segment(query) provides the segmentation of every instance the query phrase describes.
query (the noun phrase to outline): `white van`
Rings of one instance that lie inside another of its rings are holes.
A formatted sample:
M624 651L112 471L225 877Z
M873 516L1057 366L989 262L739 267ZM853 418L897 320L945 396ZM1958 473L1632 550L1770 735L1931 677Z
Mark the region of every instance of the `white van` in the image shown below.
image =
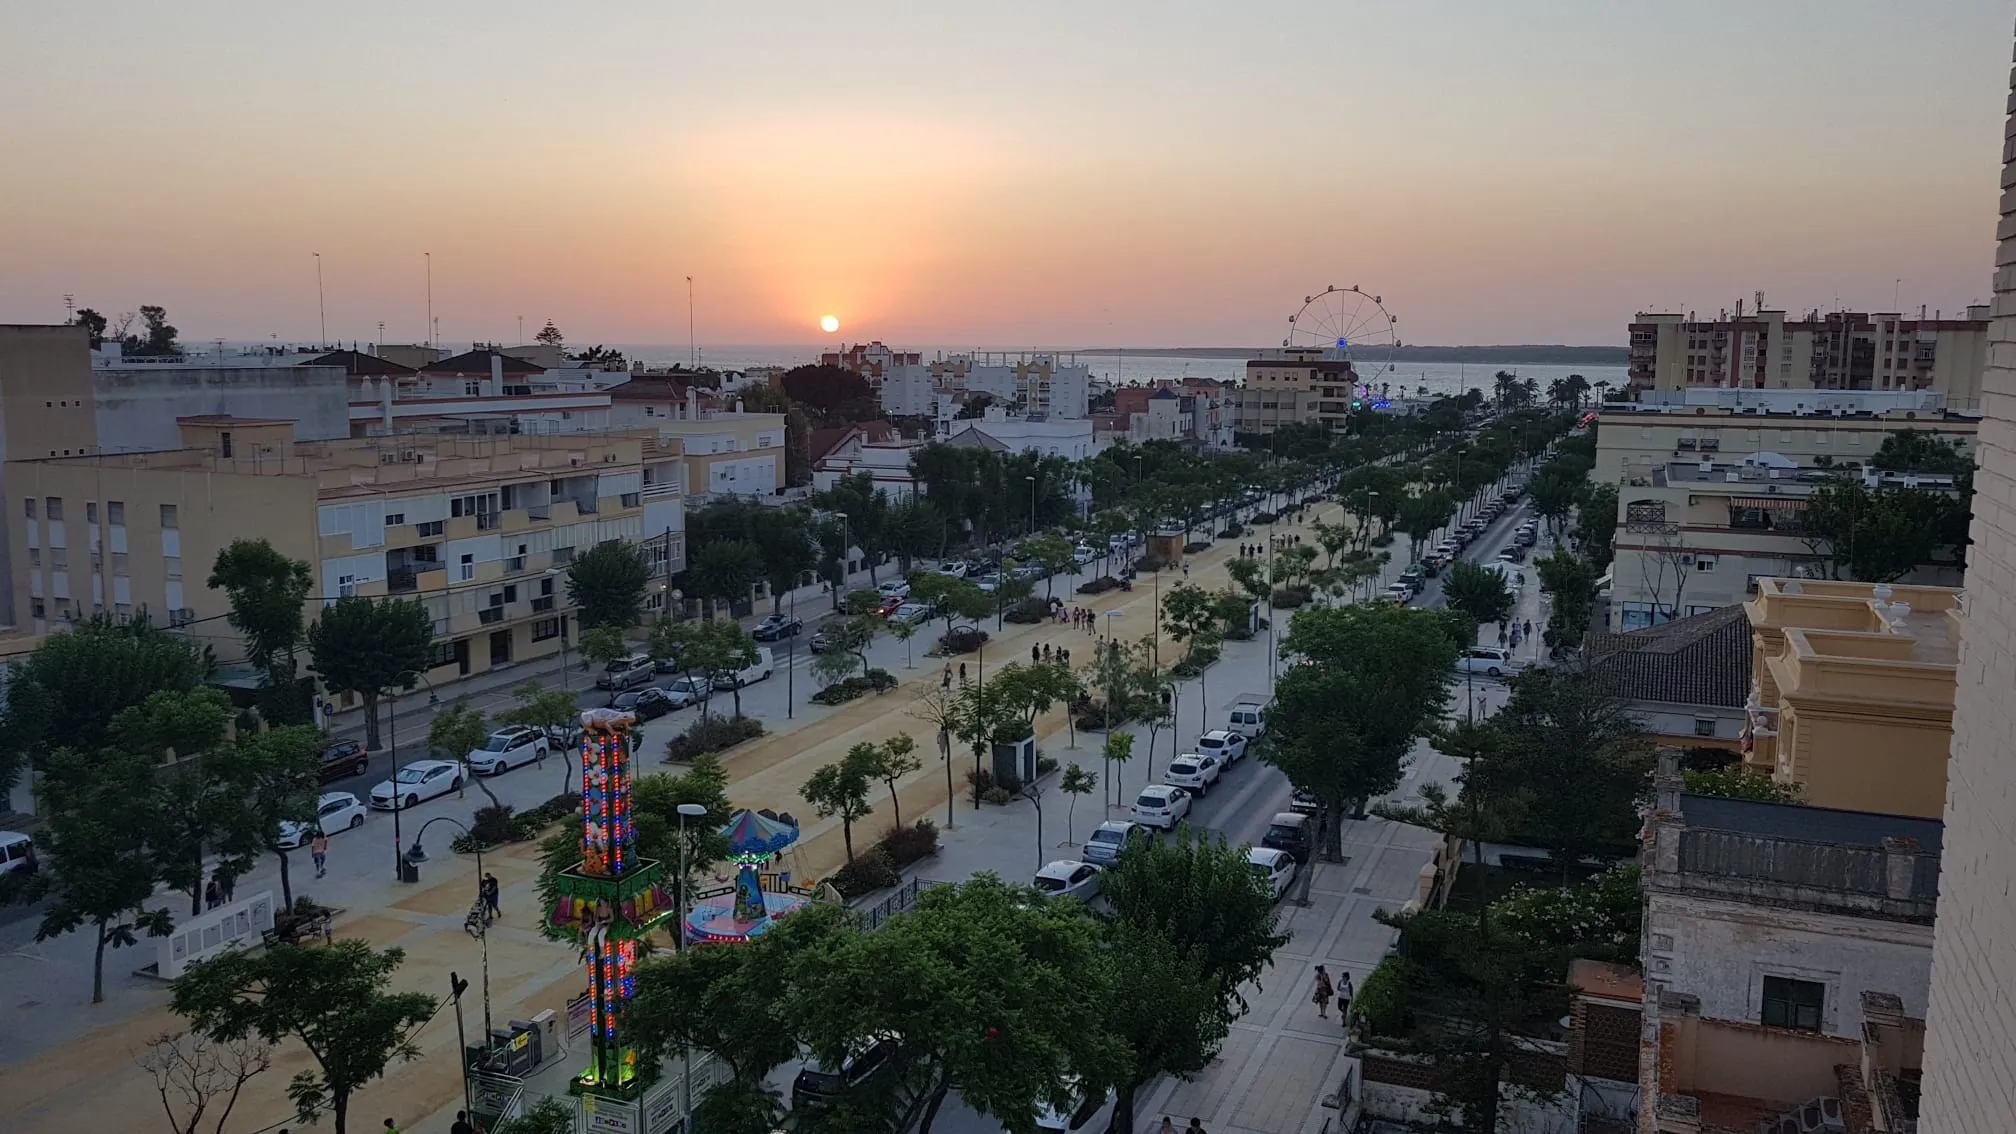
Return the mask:
M739 670L723 670L712 675L712 685L715 690L739 688L771 677L774 671L774 657L771 649L766 646L756 647L756 663Z
M11 831L0 831L0 874L19 872L33 873L38 867L31 837L23 833Z
M1233 705L1228 714L1226 728L1245 737L1250 741L1256 740L1265 734L1267 699L1258 695L1248 695Z
M1526 572L1522 565L1497 560L1492 562L1479 564L1482 568L1499 573L1508 588L1516 592L1524 588L1526 580Z

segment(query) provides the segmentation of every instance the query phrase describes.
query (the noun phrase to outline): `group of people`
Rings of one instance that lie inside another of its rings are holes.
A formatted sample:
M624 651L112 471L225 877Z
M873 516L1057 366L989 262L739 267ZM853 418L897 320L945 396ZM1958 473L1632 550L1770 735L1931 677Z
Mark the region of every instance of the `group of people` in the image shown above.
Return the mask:
M1032 664L1041 664L1056 661L1068 665L1070 660L1069 649L1059 648L1053 649L1049 643L1044 643L1039 646L1032 643L1030 651Z
M235 890L235 877L219 869L211 877L204 888L205 910L213 910L232 901Z
M1273 548L1278 549L1300 545L1302 541L1300 534L1283 534L1272 537ZM1258 543L1241 543L1238 549L1240 558L1257 558L1267 549Z
M1533 631L1531 619L1522 622L1513 622L1500 626L1498 633L1498 644L1502 647L1518 648L1522 641L1530 639Z

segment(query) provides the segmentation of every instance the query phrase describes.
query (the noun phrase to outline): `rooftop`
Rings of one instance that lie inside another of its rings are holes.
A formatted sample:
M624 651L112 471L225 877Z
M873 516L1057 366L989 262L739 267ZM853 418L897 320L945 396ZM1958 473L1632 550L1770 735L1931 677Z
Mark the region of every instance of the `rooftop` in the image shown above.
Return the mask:
M1628 632L1593 635L1587 649L1590 671L1626 700L1738 707L1745 705L1750 690L1753 654L1750 625L1744 607L1737 605Z
M1911 663L1950 668L1958 665L1960 589L1829 580L1769 578L1759 580L1757 596L1743 606L1753 627L1785 632L1788 656L1817 661Z
M1643 975L1637 968L1578 957L1570 962L1567 981L1569 985L1589 995L1611 999L1633 1002L1641 1002L1643 995Z
M304 365L341 366L351 377L378 376L402 377L417 374L416 369L352 349L341 349L305 360Z
M433 362L422 368L422 373L444 375L471 375L488 377L492 374L492 359L502 359L502 372L507 375L528 375L542 373L545 368L517 357L488 349L479 348Z
M1937 820L1908 816L1685 794L1681 795L1681 810L1690 829L1732 832L1844 847L1881 849L1886 838L1901 837L1914 839L1921 850L1937 854L1942 848L1943 824Z
M1709 488L1724 487L1731 492L1755 494L1761 490L1774 494L1806 496L1818 487L1846 480L1859 480L1867 487L1920 488L1937 491L1952 491L1955 478L1942 474L1891 472L1864 466L1853 468L1841 466L1800 466L1787 462L1783 465L1766 461L1731 463L1703 461L1674 461L1654 470L1654 484Z

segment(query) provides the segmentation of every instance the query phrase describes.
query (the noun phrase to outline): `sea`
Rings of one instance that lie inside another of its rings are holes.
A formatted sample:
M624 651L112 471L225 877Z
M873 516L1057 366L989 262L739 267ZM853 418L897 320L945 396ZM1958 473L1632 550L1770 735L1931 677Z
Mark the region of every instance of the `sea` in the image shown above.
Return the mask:
M1626 366L1542 365L1482 361L1463 363L1400 363L1384 376L1370 381L1392 383L1391 395L1416 394L1425 386L1430 396L1449 396L1474 388L1490 393L1496 372L1504 370L1535 381L1543 397L1550 381L1579 373L1593 385L1603 380L1618 388L1626 383ZM1093 378L1117 384L1192 377L1222 380L1244 378L1245 358L1210 355L1191 356L1145 347L1139 351L1072 352L1068 350L1048 351L1089 367ZM821 351L834 349L829 344L700 346L700 364L725 369L745 369L756 366L793 366L816 361ZM684 345L616 344L629 357L656 366L687 363L691 356ZM926 360L942 355L963 354L1017 356L1035 351L994 351L965 347L919 347Z

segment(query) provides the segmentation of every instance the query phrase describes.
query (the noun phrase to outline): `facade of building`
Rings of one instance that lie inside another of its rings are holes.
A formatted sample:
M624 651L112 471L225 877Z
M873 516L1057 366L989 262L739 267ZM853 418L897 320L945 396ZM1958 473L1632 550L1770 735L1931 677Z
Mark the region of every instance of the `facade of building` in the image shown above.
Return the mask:
M960 443L962 438L976 439L983 436L1006 451L1055 456L1071 461L1085 460L1097 455L1102 447L1095 437L1092 423L1088 418L1066 419L1037 419L1010 416L998 407L989 407L980 419L954 422L942 439L949 443Z
M1646 1134L1776 1131L1783 1117L1794 1114L1794 1130L1909 1130L1901 1100L1920 1076L1942 840L1941 823L1932 819L1680 794L1675 753L1664 754L1644 852L1643 992L1637 1129Z
M1960 318L1945 319L1943 311L1913 318L1895 313L1809 312L1805 318L1788 321L1783 310L1757 309L1746 315L1740 301L1733 316L1724 311L1713 320L1696 320L1692 315L1639 313L1630 327L1629 384L1636 389L1671 390L1694 386L1765 389L1884 390L1935 390L1951 408L1974 407L1980 399L1980 374L1986 358L1988 307L1969 307Z
M1746 767L1796 788L1802 801L1816 806L1937 817L1944 813L1948 752L1952 740L1956 668L1961 627L1960 592L1947 588L1767 578L1744 608L1753 631L1752 687L1742 745Z
M1634 478L1650 478L1653 470L1676 461L1698 461L1704 457L1720 462L1741 463L1745 457L1769 452L1798 465L1844 465L1868 463L1889 434L1906 430L1926 431L1957 444L1962 452L1972 453L1981 418L1940 410L1898 409L1870 413L1850 407L1855 395L1819 394L1802 409L1787 413L1774 406L1733 409L1721 406L1683 405L1626 409L1607 403L1598 418L1598 452L1591 478L1595 483L1624 484Z
M1324 351L1288 349L1276 356L1247 361L1245 383L1238 393L1234 428L1247 433L1270 433L1286 425L1318 425L1330 430L1344 428L1360 381L1350 361L1328 357Z
M1624 699L1656 743L1673 746L1725 748L1735 757L1741 743L1751 689L1752 633L1744 608L1732 606L1624 633L1590 635L1584 653L1589 673L1617 696Z
M292 421L210 417L184 419L182 447L166 451L9 462L8 536L14 551L15 600L37 634L99 609L120 616L145 609L215 647L226 664L240 657L224 596L203 583L218 552L233 540L253 533L311 566L316 603L351 594L404 596L423 602L436 619L436 656L427 676L435 685L559 650L566 613L564 566L574 553L610 539L649 541L642 490L649 435L467 436L440 434L354 441L295 442Z
M2016 859L2011 853L2016 823L2008 801L2016 796L2016 699L2016 468L2016 197L2006 192L2001 199L1988 364L1982 378L1984 412L1975 488L1945 819L1946 839L1925 1058L1926 1072L1919 1130L1927 1134L1971 1134L2016 1129L2016 1017L2009 1000L2016 983ZM2001 185L2016 185L2016 152L2004 147ZM2016 113L2011 114L2006 134L2016 139Z
M810 442L814 491L828 491L844 478L864 473L870 476L876 490L886 495L892 503L903 503L915 497L922 489L910 469L910 460L924 442L902 438L887 422L869 421L814 431Z
M850 345L839 351L821 353L820 365L836 366L855 372L868 380L871 386L879 388L894 368L921 365L921 355L917 352L894 351L878 340L869 343Z

